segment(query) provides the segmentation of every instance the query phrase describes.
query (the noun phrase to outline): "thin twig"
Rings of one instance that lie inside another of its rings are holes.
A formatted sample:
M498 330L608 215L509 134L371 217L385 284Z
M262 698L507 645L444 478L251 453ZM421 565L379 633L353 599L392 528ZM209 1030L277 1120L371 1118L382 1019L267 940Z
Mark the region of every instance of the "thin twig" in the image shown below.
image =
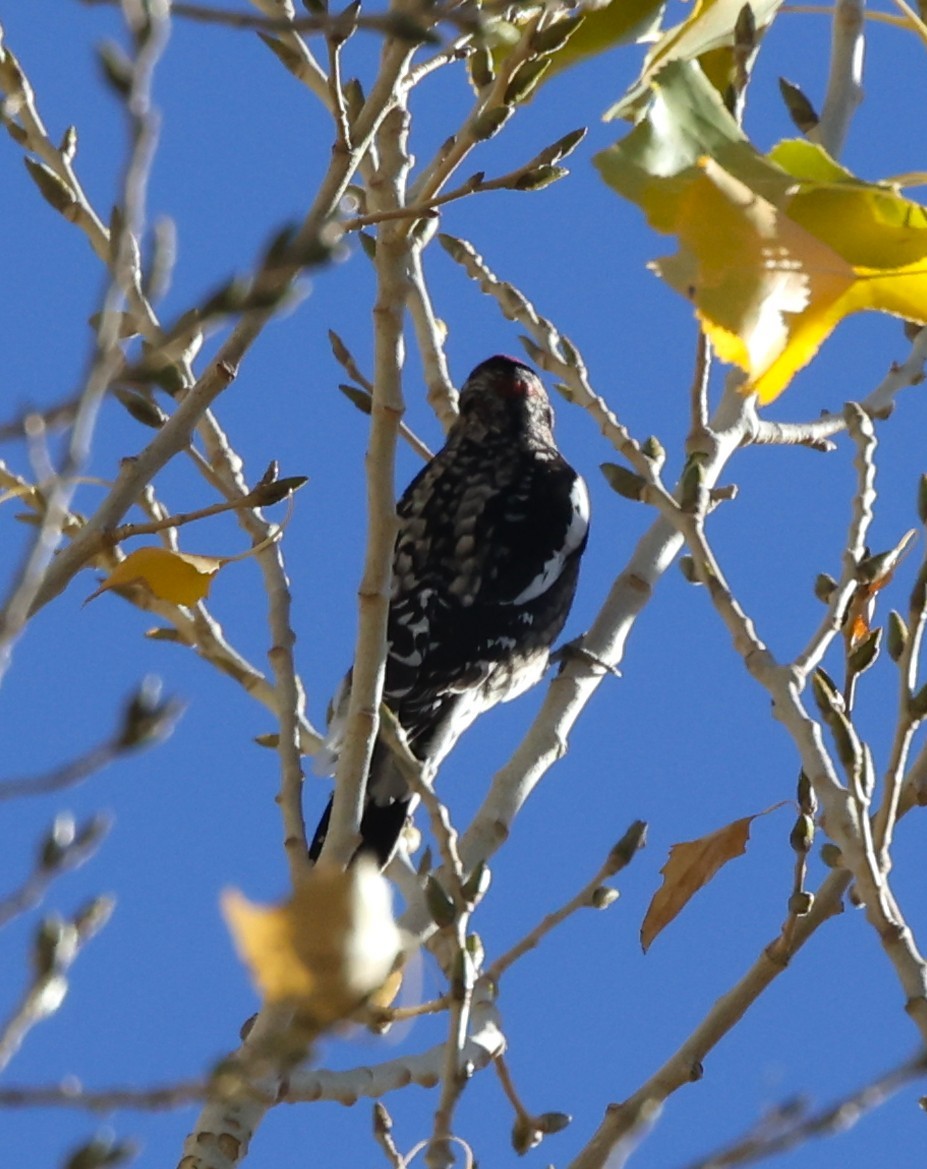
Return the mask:
M491 982L498 983L505 971L528 952L536 947L550 932L578 910L585 908L599 908L610 902L601 900L604 883L624 868L636 852L644 843L646 826L641 822L636 822L620 843L611 849L606 859L592 878L571 898L559 909L547 915L516 944L494 961L484 974Z
M854 495L850 525L843 553L841 578L829 601L826 615L806 647L795 659L792 667L800 680L806 678L820 663L833 640L841 630L848 605L858 583L857 568L865 553L868 533L873 519L873 506L875 498L875 472L874 455L876 447L875 432L870 418L858 405L848 405L844 416L856 445L854 464L857 474L857 489Z
M119 1110L160 1111L188 1106L205 1098L208 1088L208 1080L183 1081L173 1084L145 1088L135 1087L117 1087L101 1089L87 1089L75 1078L69 1078L60 1084L44 1085L12 1085L0 1088L0 1108L68 1108L107 1113Z
M178 0L171 0L171 16L205 24L218 25L232 29L273 33L324 33L337 32L341 27L339 16L322 13L305 16L283 17L256 16L251 14ZM414 14L410 17L388 14L357 17L357 27L362 30L412 40L428 41L435 39L427 34L427 26L447 19L455 24L472 23L457 5L448 5L434 13L423 11L423 26L417 30L414 24ZM87 6L116 6L120 0L81 0Z
M791 1102L770 1111L746 1135L725 1148L687 1164L685 1169L733 1169L775 1156L803 1144L812 1138L840 1134L857 1123L867 1113L884 1104L898 1091L913 1081L927 1075L927 1057L920 1054L850 1093L835 1103L810 1113L804 1101Z
M863 98L862 81L864 49L864 0L836 0L833 13L830 68L826 95L818 125L807 136L820 144L836 159L840 156L853 114Z
M378 1102L374 1106L374 1116L373 1125L374 1139L382 1149L392 1169L406 1169L406 1162L402 1155L399 1151L392 1136L393 1120L382 1103Z
M729 991L719 998L676 1052L624 1102L611 1106L595 1134L570 1164L568 1169L600 1169L625 1165L627 1151L646 1130L664 1101L679 1088L701 1078L705 1057L741 1019L749 1008L776 978L786 970L789 960L823 922L839 911L841 899L850 882L849 875L841 871L831 872L817 891L811 911L801 919L787 950L780 935L763 950L750 968Z
M110 276L103 299L89 371L74 418L63 462L48 493L39 529L0 609L0 678L9 666L14 643L23 629L56 562L52 559L63 536L64 526L81 471L89 457L97 417L104 398L123 360L120 345L120 311L128 295L139 283L136 242L144 227L146 187L157 138L157 119L151 105L152 74L166 43L167 26L166 11L152 6L145 37L139 37L126 104L129 127L129 145L122 179L120 224L107 252ZM60 151L56 152L67 174L71 169ZM18 87L25 98L27 84L23 78ZM26 101L21 116L28 116L32 106Z
M708 408L708 389L711 367L711 351L705 331L699 328L696 346L696 356L690 398L690 441L698 441L707 427L709 415Z
M881 801L873 819L873 838L884 873L890 870L891 863L890 851L894 827L901 810L906 768L912 739L921 721L912 708L912 699L917 685L917 671L927 618L927 589L923 588L927 576L927 552L925 558L918 575L918 581L912 593L908 617L908 634L898 663L899 677L899 698L897 722L883 784Z
M409 310L414 329L427 387L427 400L447 433L457 417L458 412L457 403L458 395L450 376L444 349L445 328L436 316L425 279L422 264L422 245L414 247L411 259Z

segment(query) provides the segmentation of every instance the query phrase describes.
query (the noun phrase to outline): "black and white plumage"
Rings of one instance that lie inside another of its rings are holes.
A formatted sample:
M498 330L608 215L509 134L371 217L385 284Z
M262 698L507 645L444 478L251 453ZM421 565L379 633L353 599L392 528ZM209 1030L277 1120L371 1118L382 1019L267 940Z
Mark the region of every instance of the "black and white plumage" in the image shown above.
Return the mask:
M460 412L441 451L417 475L399 501L383 699L396 716L416 757L438 765L473 719L497 703L512 700L540 679L547 665L549 649L562 630L575 593L580 559L587 540L589 505L585 483L561 456L553 439L551 406L541 381L529 367L509 357L495 356L476 367L460 393ZM371 764L360 848L372 850L383 866L391 858L410 807L411 795L386 745L376 743ZM336 700L327 744L329 761L337 757L349 695L350 673ZM332 804L328 805L309 852L314 859L322 849Z

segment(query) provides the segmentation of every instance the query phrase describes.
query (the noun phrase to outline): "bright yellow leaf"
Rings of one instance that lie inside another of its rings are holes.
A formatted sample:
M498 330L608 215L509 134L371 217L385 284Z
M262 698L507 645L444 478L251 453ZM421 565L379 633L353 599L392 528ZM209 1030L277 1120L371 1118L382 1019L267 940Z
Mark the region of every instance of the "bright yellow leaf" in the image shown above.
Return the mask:
M141 586L158 599L181 605L192 605L207 596L214 576L226 561L224 559L177 552L160 546L148 546L133 551L120 562L96 591L88 598L88 602L107 590L130 586Z
M656 230L677 236L680 251L652 267L691 303L720 357L741 367L749 375L745 388L767 403L781 393L843 318L856 311L878 310L927 324L927 210L888 184L865 183L837 164L818 145L785 141L764 157L749 143L696 65L680 62L668 65L655 82L650 113L626 138L594 159L607 183L640 206Z
M752 375L751 387L766 402L780 394L797 369L809 361L839 319L842 301L853 287L854 271L843 259L707 158L680 201L675 229L681 246L677 255L652 265L675 289L693 301L702 324L721 359L736 364Z
M362 858L346 870L318 863L300 884L291 900L274 907L255 906L235 890L224 892L221 906L237 949L265 1002L289 1004L320 1028L347 1018L388 984L391 995L397 989L395 976L402 953L401 934L392 916L389 887L373 862Z

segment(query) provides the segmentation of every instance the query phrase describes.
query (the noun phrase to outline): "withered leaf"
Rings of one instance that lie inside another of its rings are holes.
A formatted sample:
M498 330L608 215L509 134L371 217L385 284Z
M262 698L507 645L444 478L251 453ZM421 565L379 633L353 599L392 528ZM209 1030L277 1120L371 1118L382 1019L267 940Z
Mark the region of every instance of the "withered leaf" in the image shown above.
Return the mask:
M692 897L711 880L724 865L745 852L752 821L784 805L779 803L761 812L737 820L703 837L671 846L669 857L662 869L663 883L651 901L641 928L642 949L646 952L656 937L681 911Z

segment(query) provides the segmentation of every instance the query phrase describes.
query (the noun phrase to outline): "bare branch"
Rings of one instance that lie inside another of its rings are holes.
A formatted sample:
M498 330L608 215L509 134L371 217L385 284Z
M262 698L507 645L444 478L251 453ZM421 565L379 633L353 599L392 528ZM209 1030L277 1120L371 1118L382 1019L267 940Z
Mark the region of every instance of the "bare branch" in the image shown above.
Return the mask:
M844 1132L857 1123L869 1112L882 1105L898 1091L913 1081L927 1075L927 1057L918 1055L845 1096L836 1103L812 1112L804 1100L792 1101L770 1111L742 1138L727 1147L687 1165L685 1169L732 1169L736 1166L748 1165L788 1151L813 1138L831 1136Z
M852 117L863 97L862 84L864 49L864 0L836 0L833 19L830 70L826 97L818 126L808 134L812 140L820 142L835 159L841 154Z
M622 870L645 842L646 826L638 820L628 831L623 839L609 851L609 855L589 882L559 909L547 915L514 946L496 959L486 971L486 976L492 983L498 983L505 971L528 952L536 947L550 932L578 910L585 908L601 909L606 907L617 897L617 893L605 886L605 882Z

